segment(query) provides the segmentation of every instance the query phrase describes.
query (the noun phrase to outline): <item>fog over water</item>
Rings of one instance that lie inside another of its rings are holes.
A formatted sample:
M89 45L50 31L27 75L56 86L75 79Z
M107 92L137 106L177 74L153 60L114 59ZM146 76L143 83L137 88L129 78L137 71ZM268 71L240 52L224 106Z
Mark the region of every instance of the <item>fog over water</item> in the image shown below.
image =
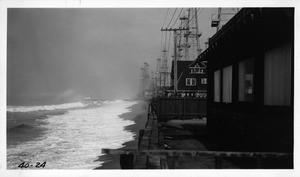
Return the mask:
M115 9L109 8L81 9L45 8L47 9L21 8L8 9L7 40L7 98L8 104L14 104L29 98L38 98L75 99L84 96L96 96L104 99L125 98L132 98L138 93L140 69L144 61L150 63L151 70L155 70L155 65L156 59L160 56L161 42L161 34L160 30L167 10L166 8L158 8L138 9L122 8ZM209 12L205 22L203 26L209 26ZM171 14L168 15L167 22L170 20ZM203 44L205 37L202 41Z

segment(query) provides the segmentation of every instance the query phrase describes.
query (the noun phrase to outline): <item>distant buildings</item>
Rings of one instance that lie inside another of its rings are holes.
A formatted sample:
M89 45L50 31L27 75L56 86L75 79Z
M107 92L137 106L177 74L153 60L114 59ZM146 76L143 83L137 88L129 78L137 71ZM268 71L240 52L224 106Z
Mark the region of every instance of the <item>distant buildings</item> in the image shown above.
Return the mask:
M206 98L207 86L207 70L206 72L207 66L207 62L205 61L196 60L194 61L177 61L178 81L177 86L178 84L178 89L177 96L184 97L195 97ZM170 93L174 93L174 62L172 62L171 77L171 85L172 85L167 91Z
M144 66L140 68L140 77L139 90L138 97L141 98L149 97L149 94L151 94L151 87L150 89L151 84L149 68L149 64L146 62L142 65Z

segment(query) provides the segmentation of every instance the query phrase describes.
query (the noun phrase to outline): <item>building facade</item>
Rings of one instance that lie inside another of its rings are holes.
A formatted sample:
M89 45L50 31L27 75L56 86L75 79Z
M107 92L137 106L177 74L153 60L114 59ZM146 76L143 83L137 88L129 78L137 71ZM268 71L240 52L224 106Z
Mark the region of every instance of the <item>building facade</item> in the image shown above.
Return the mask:
M207 69L206 61L194 60L196 61L177 61L178 81L178 95L184 97L195 97L206 98L207 86L207 74L206 67ZM172 64L171 77L172 85L170 89L167 90L170 92L174 91L174 61Z
M235 16L217 33L213 36L209 42L209 48L198 57L208 61L208 107L207 112L208 116L207 123L210 135L222 141L227 141L231 140L237 147L255 151L293 151L293 137L294 83L294 8L244 8Z

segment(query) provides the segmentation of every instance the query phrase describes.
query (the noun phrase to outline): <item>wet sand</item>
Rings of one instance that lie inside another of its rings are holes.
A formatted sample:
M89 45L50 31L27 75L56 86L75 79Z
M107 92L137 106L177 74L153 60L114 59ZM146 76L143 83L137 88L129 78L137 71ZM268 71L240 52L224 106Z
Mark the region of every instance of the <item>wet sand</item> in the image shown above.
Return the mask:
M130 107L130 112L124 114L120 116L122 118L126 120L131 120L135 122L135 124L125 127L125 130L130 131L135 133L135 136L133 141L128 142L124 143L124 147L121 149L137 149L138 147L138 143L139 131L140 129L144 129L147 119L147 115L148 103L146 102L140 101L136 104ZM95 161L104 161L106 162L102 164L103 165L94 169L121 169L119 162L119 155L102 155L104 156L99 156L99 159Z

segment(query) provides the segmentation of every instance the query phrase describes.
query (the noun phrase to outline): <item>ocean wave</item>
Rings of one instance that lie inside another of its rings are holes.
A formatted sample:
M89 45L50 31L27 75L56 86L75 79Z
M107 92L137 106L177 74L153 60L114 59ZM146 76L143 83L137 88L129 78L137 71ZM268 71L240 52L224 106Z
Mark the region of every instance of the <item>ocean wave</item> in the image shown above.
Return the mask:
M123 103L127 101L121 100L107 100L102 102L104 103L102 104L110 104L119 103Z
M104 104L111 104L122 103L126 103L131 102L135 104L137 103L134 101L130 101L119 99L115 99L117 100L108 100L101 102Z
M9 132L24 131L29 130L35 127L32 126L27 124L21 124L19 125L18 125L8 129L8 133Z
M21 161L27 161L33 163L38 161L42 162L47 161L46 169L93 169L102 165L103 161L97 161L101 155L101 149L106 148L117 149L123 147L125 142L134 140L135 133L125 129L125 127L134 124L135 122L131 120L126 120L119 117L119 115L130 112L129 108L137 102L122 102L118 101L113 104L108 104L104 106L82 109L72 110L65 114L53 116L50 116L46 119L42 119L43 123L38 127L46 129L45 134L36 141L29 141L23 144L22 144L8 148L7 155L7 163L9 169L17 169ZM28 127L23 125L21 127Z
M86 105L80 102L75 102L73 103L68 103L56 105L51 105L33 106L7 106L7 111L10 112L31 112L35 111L50 110L55 110L66 109L82 107L86 106Z

